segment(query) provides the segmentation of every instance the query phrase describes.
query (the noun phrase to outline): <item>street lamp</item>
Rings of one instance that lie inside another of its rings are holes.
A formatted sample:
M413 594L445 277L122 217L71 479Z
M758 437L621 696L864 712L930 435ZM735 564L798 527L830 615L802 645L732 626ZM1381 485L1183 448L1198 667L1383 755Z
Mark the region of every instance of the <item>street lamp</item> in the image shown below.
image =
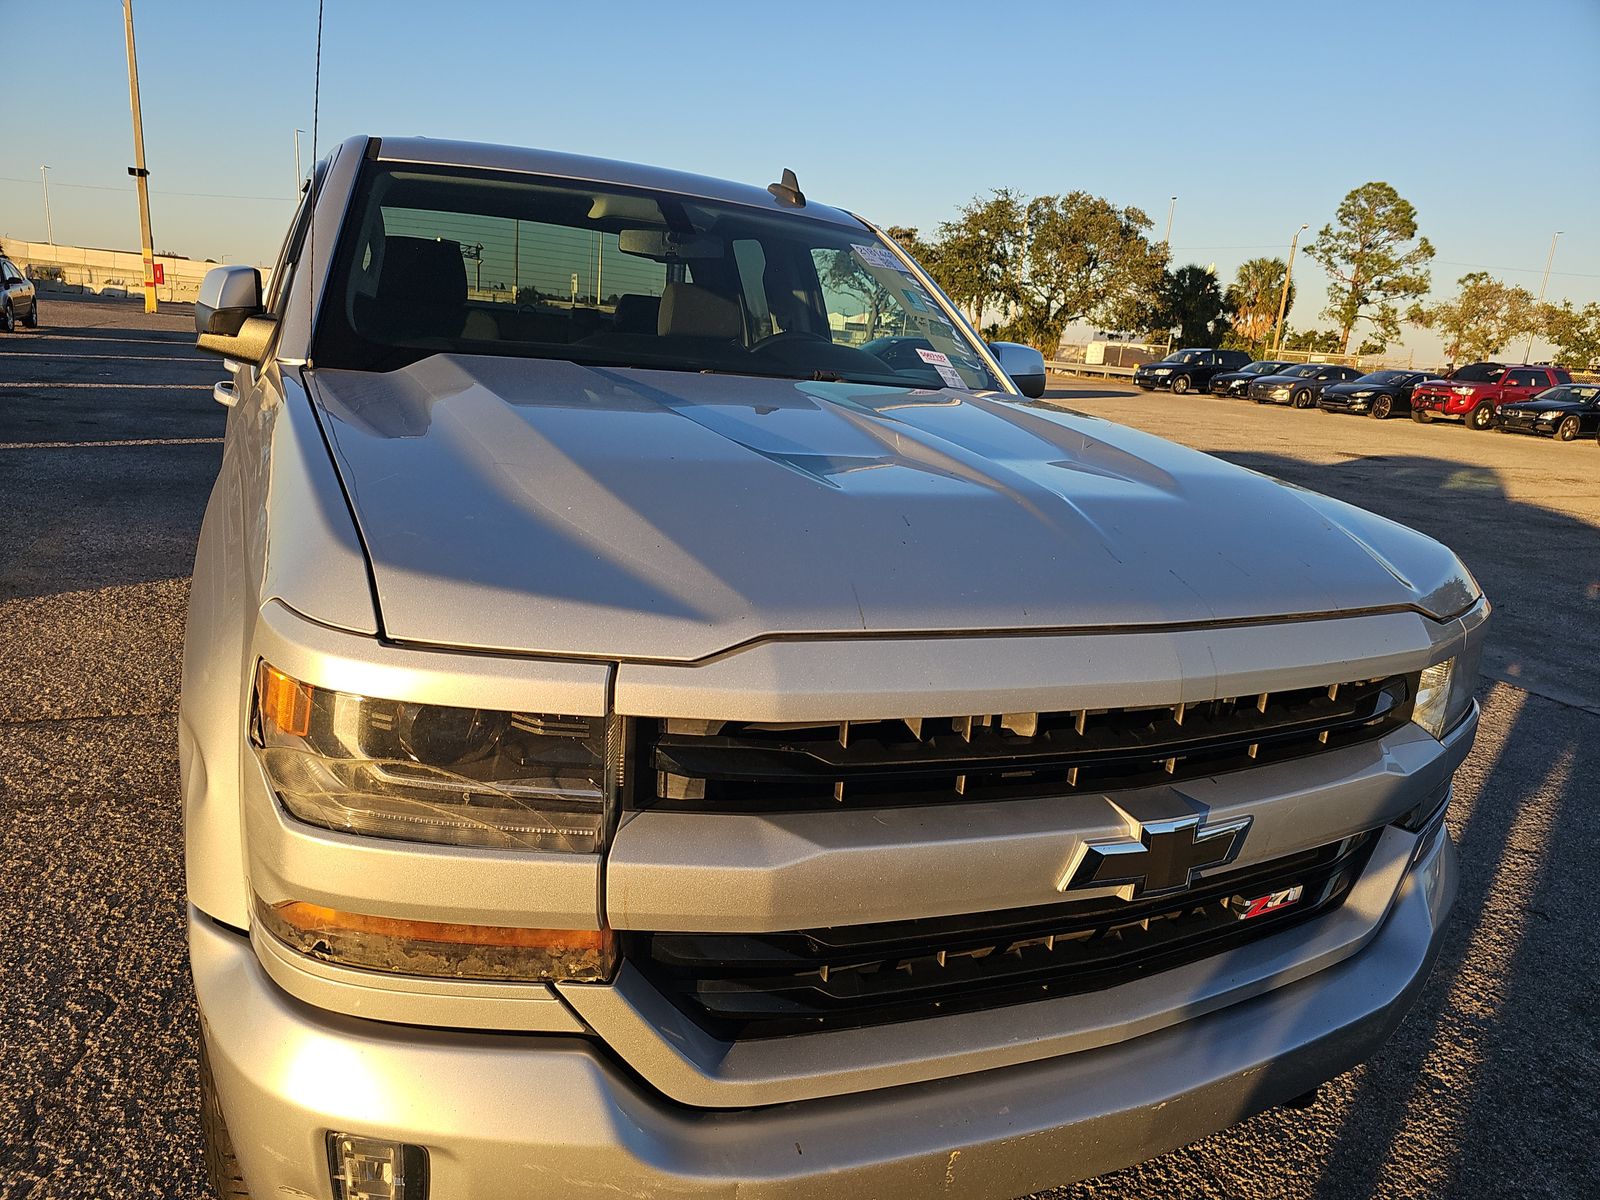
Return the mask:
M1163 241L1164 248L1170 249L1170 238L1176 201L1178 197L1174 195L1170 199L1165 235Z
M1309 228L1308 224L1303 223L1293 235L1287 263L1284 283L1281 291L1275 330L1274 346L1272 352L1274 359L1280 353L1283 333L1283 324L1286 310L1287 298L1292 277L1292 269L1300 234Z
M48 196L48 187L47 172L52 168L47 165L40 165L43 194L44 209L47 223L47 239L50 245L54 246L53 225Z
M1557 240L1561 236L1563 231L1556 231L1553 235L1549 250L1539 293L1539 306L1543 306ZM1536 334L1530 332L1524 355L1524 364L1528 362L1531 355Z
M295 174L294 194L298 196L304 179L301 168L300 143L300 135L306 131L296 128L294 132Z

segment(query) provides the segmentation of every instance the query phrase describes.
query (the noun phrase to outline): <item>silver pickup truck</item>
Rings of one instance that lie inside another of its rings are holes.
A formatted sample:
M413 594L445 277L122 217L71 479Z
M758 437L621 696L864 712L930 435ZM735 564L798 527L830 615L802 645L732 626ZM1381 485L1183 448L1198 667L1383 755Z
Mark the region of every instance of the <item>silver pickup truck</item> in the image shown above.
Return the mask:
M1451 551L1391 521L1104 421L1028 403L1045 382L1036 351L985 343L921 268L867 221L805 198L792 174L767 189L570 155L439 141L352 138L318 166L269 283L245 266L213 270L196 309L200 345L228 358L224 460L203 523L189 607L180 725L192 969L201 1018L206 1165L221 1194L365 1200L599 1196L1011 1196L1135 1163L1311 1091L1380 1047L1426 979L1456 884L1444 813L1478 719L1473 693L1489 604Z

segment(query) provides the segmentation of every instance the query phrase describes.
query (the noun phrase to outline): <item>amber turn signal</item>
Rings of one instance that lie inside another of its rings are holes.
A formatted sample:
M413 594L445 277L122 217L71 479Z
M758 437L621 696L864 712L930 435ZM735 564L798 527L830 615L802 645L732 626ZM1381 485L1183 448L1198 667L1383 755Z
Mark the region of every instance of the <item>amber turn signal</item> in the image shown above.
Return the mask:
M308 902L292 901L269 904L257 896L255 907L258 920L278 939L303 954L326 961L373 970L432 977L590 982L608 979L614 960L615 938L611 930L565 930L420 921L346 912Z
M258 703L261 719L281 732L292 736L303 737L309 733L312 707L312 690L310 686L297 681L263 661L258 668L257 687Z

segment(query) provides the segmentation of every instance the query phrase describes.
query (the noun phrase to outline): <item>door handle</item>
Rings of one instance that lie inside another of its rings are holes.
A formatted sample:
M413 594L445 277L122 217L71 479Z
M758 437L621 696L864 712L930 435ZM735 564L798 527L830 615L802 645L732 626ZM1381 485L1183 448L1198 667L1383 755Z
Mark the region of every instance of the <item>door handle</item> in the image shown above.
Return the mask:
M235 384L232 380L217 381L213 387L213 400L226 407L232 407L236 404L238 397Z

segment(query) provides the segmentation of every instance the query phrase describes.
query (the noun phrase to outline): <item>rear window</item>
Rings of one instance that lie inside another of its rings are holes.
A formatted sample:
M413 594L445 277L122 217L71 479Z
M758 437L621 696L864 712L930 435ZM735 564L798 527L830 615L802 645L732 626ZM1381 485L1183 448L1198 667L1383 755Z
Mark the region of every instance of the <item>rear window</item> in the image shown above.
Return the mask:
M383 372L439 352L557 358L588 365L716 372L1006 392L943 301L866 228L668 193L499 172L368 163L339 242L312 352L317 365Z

